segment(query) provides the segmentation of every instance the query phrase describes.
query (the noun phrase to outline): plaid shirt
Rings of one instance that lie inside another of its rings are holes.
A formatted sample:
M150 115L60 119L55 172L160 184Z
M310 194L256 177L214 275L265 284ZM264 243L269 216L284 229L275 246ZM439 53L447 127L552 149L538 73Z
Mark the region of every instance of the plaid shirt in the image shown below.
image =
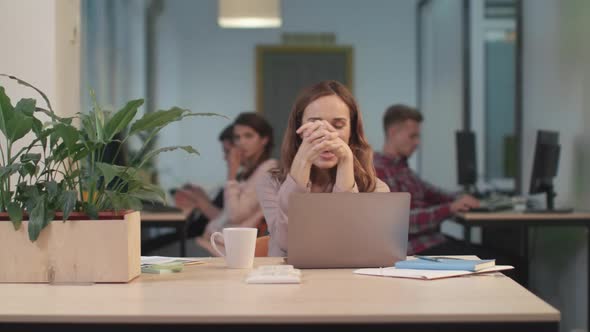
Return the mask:
M391 192L407 192L411 193L411 208L409 228L408 256L414 254L445 242L445 237L440 231L440 223L451 215L450 205L454 197L436 188L430 184L420 179L409 167L407 162L407 158L391 158L376 152L374 155L374 164L377 176L387 184L390 188Z

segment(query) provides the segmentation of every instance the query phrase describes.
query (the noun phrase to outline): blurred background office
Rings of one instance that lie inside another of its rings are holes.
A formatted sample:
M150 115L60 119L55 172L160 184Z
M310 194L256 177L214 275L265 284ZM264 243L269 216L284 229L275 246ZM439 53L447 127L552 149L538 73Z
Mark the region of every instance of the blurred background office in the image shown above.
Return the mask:
M280 141L291 104L299 88L324 78L337 78L351 86L366 115L369 140L376 147L382 145L381 114L392 101L415 104L416 96L415 2L411 1L373 1L369 6L353 0L301 1L282 1L280 11L281 26L274 28L222 28L218 23L218 1L161 0L157 1L82 1L83 24L84 84L97 90L97 95L109 103L119 104L132 96L148 96L154 109L177 104L190 110L222 113L232 119L242 111L257 110L270 120ZM215 137L227 122L217 119L193 121L191 125L180 123L157 138L162 143L192 142L199 150L204 158L188 158L181 164L176 158L160 158L158 164L159 178L164 188L182 185L187 179L204 184L215 185L226 173ZM296 61L291 73L280 62ZM271 94L286 94L269 101ZM254 2L263 6L270 1Z
M62 116L88 111L91 102L88 90L93 89L99 102L109 108L121 107L130 98L146 98L144 113L177 105L198 112L217 112L233 120L241 111L259 111L272 123L279 146L286 117L298 88L323 79L338 79L351 88L363 112L369 143L378 151L383 145L382 115L386 107L397 102L417 106L424 115L422 145L409 164L423 178L452 192L463 188L458 179L455 135L458 130L474 133L476 152L476 187L482 191L494 189L528 196L537 130L542 129L559 132L560 153L558 173L554 180L557 204L587 210L590 199L590 137L590 21L590 2L586 0L297 0L268 1L244 0L250 9L260 6L275 26L260 28L229 28L220 26L221 0L132 0L126 1L58 0L54 1L0 0L0 39L4 43L0 55L0 72L17 75L43 88ZM587 236L585 228L531 228L527 234L530 257L529 289L562 311L561 331L587 330ZM226 171L217 136L230 121L220 118L203 118L174 124L157 138L157 145L192 144L201 151L200 158L173 153L162 156L146 171L151 179L168 190L192 181L210 189L224 182ZM487 241L518 250L521 229L474 232L475 242ZM15 98L30 96L29 91L12 83L1 82ZM443 231L462 237L460 227L448 221ZM545 196L532 194L531 198L543 202Z

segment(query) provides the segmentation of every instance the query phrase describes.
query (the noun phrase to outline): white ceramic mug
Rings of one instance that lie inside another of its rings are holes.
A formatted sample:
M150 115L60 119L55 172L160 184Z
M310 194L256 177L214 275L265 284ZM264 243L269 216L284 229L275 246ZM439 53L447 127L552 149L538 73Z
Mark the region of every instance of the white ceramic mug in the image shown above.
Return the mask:
M227 267L232 268L251 268L253 264L257 234L257 228L247 228L224 228L222 232L215 232L211 235L210 242L216 252L225 258ZM223 253L216 247L215 238L218 236L222 237L225 245L225 253Z

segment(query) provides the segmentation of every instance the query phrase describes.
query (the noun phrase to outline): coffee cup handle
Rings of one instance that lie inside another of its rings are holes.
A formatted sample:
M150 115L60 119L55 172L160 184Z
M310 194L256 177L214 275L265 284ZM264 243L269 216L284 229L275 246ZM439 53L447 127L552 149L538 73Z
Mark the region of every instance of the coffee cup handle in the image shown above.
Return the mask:
M217 236L221 236L221 238L223 238L223 234L220 232L215 232L211 235L210 240L210 242L213 248L221 257L225 257L225 254L220 251L216 245L215 241L215 237Z

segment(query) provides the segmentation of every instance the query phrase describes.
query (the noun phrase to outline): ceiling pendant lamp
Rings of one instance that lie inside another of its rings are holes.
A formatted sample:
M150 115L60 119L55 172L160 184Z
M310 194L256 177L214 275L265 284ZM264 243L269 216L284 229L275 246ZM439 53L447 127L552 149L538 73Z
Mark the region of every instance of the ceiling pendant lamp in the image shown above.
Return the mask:
M218 0L218 23L220 27L225 28L276 28L280 27L282 23L280 5L280 0Z

